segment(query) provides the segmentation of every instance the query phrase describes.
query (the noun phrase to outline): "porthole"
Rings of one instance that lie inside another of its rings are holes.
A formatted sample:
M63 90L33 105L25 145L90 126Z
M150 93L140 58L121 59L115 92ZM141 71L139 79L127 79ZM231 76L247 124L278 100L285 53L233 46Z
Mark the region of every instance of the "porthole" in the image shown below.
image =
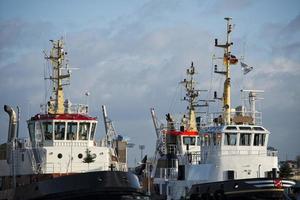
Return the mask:
M78 154L78 158L80 159L84 156L81 154L82 153Z
M60 153L56 156L60 159L63 157L61 153Z
M95 158L98 156L94 153L93 156Z

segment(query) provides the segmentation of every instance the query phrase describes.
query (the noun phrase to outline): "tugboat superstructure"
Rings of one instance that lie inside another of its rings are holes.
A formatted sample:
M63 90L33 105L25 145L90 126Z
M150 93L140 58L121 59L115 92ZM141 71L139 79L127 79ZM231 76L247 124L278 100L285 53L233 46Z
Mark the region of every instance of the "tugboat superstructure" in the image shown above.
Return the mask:
M223 98L218 98L215 91L215 99L219 99L223 101L223 113L212 113L211 119L203 123L205 125L201 127L200 131L204 138L201 147L201 165L206 167L199 170L199 179L204 183L194 184L189 193L190 199L204 199L208 197L226 199L224 198L237 199L243 198L254 199L284 199L283 188L288 188L296 183L290 180L282 180L278 178L278 163L277 150L271 147L268 147L268 143L270 132L262 126L262 120L261 113L256 110L255 102L259 99L258 96L264 91L258 90L242 90L248 97L249 106L241 105L233 109L231 105L231 90L230 70L231 64L236 64L240 61L231 53L231 46L234 44L230 41L232 30L231 18L227 17L227 32L226 43L223 45L218 44L218 40L215 38L215 46L224 49L223 63L225 67L225 71L219 71L216 64L214 72L225 76ZM206 178L203 174L207 174Z
M201 90L196 89L196 84L195 77L196 71L193 62L192 62L190 67L186 71L187 78L180 82L186 91L183 100L187 102L187 111L178 121L174 119L172 115L168 113L166 117L167 124L159 126L155 114L153 107L151 111L153 121L156 128L157 140L154 166L152 172L152 177L156 195L152 195L155 200L157 194L161 198L169 199L171 198L175 199L183 197L187 193L187 189L192 186L195 182L194 178L186 179L187 170L192 171L194 170L185 166L191 166L200 162L200 147L201 137L198 130L199 128L196 116L196 109L199 105L198 97Z
M190 124L196 123L195 136L196 146L190 145L183 146L187 151L174 151L173 155L165 156L166 161L175 160L177 164L168 167L167 172L163 174L157 172L159 168L159 160L154 162L154 169L156 169L156 173L153 180L154 190L158 194L163 195L164 199L180 199L184 198L195 199L284 199L284 189L292 186L296 183L291 180L283 180L278 178L278 163L277 150L268 146L270 132L262 126L262 116L256 107L256 102L263 91L261 90L242 90L243 93L247 95L249 103L233 108L231 104L231 78L230 73L231 65L239 63L238 59L231 53L231 48L233 44L231 41L232 25L230 17L225 18L227 25L227 35L225 44L219 44L217 39L215 39L215 46L224 49L223 63L224 67L221 71L215 64L214 68L214 72L225 76L223 96L219 98L216 91L214 94L214 101L221 100L223 104L221 113L206 113L203 115L196 116L195 107L202 107L190 99L199 95L194 86L188 87L194 82L184 81L187 93L185 99L189 101L187 120ZM175 123L170 114L167 115L167 126L159 128L152 110L152 115L158 136L164 133L185 131L185 127L174 128ZM169 140L158 139L158 150L164 142L159 141L165 141L167 148L171 144L180 149L184 144L184 140L174 140L173 144ZM187 70L189 76L195 69L192 64L191 68ZM196 151L190 151L191 147Z
M131 173L127 171L127 158L126 141L123 141L113 135L106 133L105 138L98 143L95 137L97 124L98 122L96 117L89 116L88 111L88 106L81 104L72 104L69 100L64 98L63 87L69 83L66 80L70 78L70 70L65 60L67 53L64 49L64 44L63 40L51 41L52 43L52 49L49 56L44 57L51 62L52 72L48 78L52 83L52 94L49 101L45 105L41 106L44 112L35 115L27 121L30 139L19 139L16 132L17 122L16 114L10 106L5 105L5 111L10 115L10 120L8 138L8 143L1 145L4 152L0 160L0 199L41 199L45 198L54 199L73 199L74 195L84 198L122 198L122 195L127 195L129 199L133 196L144 196L140 189L137 177ZM109 124L105 107L103 105L104 120ZM29 191L26 196L22 193L27 190ZM56 185L62 186L58 189Z

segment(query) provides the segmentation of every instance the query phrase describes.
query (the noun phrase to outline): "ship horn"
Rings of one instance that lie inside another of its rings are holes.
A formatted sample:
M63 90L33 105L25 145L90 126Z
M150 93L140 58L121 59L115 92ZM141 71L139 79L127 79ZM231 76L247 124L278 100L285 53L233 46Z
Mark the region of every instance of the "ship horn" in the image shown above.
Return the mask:
M10 106L6 105L4 105L4 111L8 113L9 117L9 123L8 136L7 140L8 142L12 142L16 137L17 125L17 117L15 112Z

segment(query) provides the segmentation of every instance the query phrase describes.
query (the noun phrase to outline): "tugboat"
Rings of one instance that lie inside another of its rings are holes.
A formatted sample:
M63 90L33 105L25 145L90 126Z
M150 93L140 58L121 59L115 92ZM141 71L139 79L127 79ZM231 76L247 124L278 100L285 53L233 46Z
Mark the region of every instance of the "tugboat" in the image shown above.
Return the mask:
M188 102L187 111L178 122L170 113L166 114L166 125L162 124L160 126L153 107L151 109L151 113L156 132L157 138L155 156L151 177L153 181L153 189L152 193L153 199L178 199L183 198L193 184L197 183L195 180L186 178L187 170L190 164L198 164L200 161L200 152L201 148L200 145L201 140L196 121L196 108L200 91L195 89L195 81L194 76L196 72L193 63L192 63L190 68L186 70L187 78L180 82L184 87L186 91L186 96L182 99Z
M76 105L64 98L63 87L68 84L67 79L70 79L70 72L65 58L67 54L64 50L64 41L61 39L56 41L50 40L53 46L49 56L44 57L51 62L52 73L49 78L52 82L52 95L47 103L44 107L44 112L35 115L27 121L30 139L22 139L18 138L18 117L15 111L9 106L5 104L4 109L9 115L9 124L8 139L7 143L1 145L0 164L0 199L13 200L63 199L148 199L148 197L143 193L139 184L137 176L132 173L127 171L126 148L126 142L122 141L116 137L112 137L111 124L107 117L106 108L102 106L106 132L104 139L97 143L95 138L97 123L97 118L89 116L88 111L88 106L81 104Z
M217 38L214 45L224 49L224 55L223 60L225 69L221 71L215 66L214 72L225 76L223 97L218 98L216 91L214 94L214 100L206 100L204 105L198 105L201 100L197 100L200 90L195 89L193 76L196 68L192 65L187 71L188 78L183 81L186 92L185 100L189 102L187 114L183 116L180 122L173 119L170 114L167 114L167 124L159 126L153 108L151 112L157 136L156 156L152 173L154 187L153 191L157 194L161 195L162 199L197 199L201 200L212 199L285 199L286 195L284 191L295 185L295 181L278 178L278 163L277 150L268 146L268 141L271 134L262 124L261 112L257 112L256 103L263 90L242 90L242 92L248 94L249 103L232 109L231 104L231 88L230 65L238 62L237 58L231 54L231 47L233 44L230 40L230 35L232 31L231 18L224 18L227 22L227 42L223 45L218 44ZM208 113L206 112L202 115L196 116L196 107L207 106L209 101L216 101L220 99L223 103L223 108L222 112L216 113Z

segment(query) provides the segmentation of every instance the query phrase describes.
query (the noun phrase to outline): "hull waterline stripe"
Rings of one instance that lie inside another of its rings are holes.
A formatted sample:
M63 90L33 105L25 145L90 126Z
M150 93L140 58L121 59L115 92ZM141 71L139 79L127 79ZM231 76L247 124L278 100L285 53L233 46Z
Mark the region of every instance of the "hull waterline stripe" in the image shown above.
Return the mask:
M274 184L261 184L259 185L254 185L254 186L259 188L264 187L275 187ZM291 187L294 185L292 184L282 184L282 187Z
M259 188L264 187L274 187L274 184L262 184L260 185L254 185L254 186Z
M263 180L261 181L247 181L244 183L251 184L263 184L270 183L274 183L274 181L272 180ZM295 182L293 181L286 180L282 180L283 185L284 183L287 184L295 185Z
M233 194L246 193L261 192L282 192L285 190L283 189L255 189L253 190L245 190L239 191L225 192L225 194Z
M274 183L274 181L272 180L264 180L260 181L246 181L247 184L259 184L262 183L260 184L269 183Z

